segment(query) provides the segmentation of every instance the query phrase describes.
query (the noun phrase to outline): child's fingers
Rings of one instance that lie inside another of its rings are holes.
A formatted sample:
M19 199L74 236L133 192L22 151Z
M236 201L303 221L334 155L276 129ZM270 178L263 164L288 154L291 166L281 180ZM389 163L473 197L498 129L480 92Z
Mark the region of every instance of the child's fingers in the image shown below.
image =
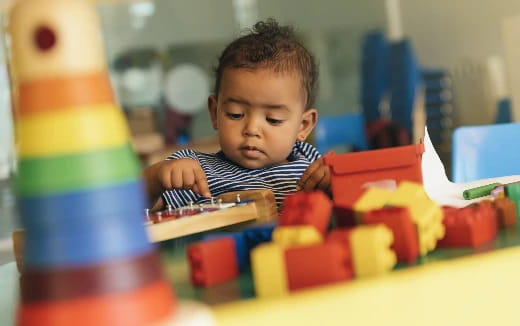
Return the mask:
M196 187L197 185L198 193L207 198L211 198L211 195L205 174L201 168L198 168L194 170L195 183Z
M171 187L171 171L167 169L163 168L163 163L156 173L157 173L157 177L160 183L164 188L165 189L170 189Z
M330 191L330 179L328 176L328 172L327 174L326 170L321 179L317 184L316 189L319 189L327 193Z
M183 176L182 181L182 188L188 190L193 189L193 188L195 184L195 179L196 179L194 171L188 170L183 170L182 173Z
M325 169L321 167L320 167L316 169L315 169L311 175L306 179L304 184L300 186L302 190L307 191L313 190L317 188L319 183L320 183L325 176Z
M321 165L319 161L321 158L320 159L309 165L309 166L303 174L299 181L297 185L297 190L303 190L305 186L309 181L310 178L312 178L313 174L319 169Z

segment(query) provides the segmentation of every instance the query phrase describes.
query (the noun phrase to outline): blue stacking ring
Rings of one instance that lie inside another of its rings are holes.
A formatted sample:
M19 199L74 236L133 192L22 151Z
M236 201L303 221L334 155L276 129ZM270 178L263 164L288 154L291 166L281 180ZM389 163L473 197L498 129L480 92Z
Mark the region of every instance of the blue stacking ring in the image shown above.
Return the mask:
M20 200L20 209L23 225L26 231L26 241L24 251L25 264L29 267L72 266L104 262L112 259L137 255L151 249L143 225L144 195L140 180L135 181L60 194L37 197L22 196Z
M20 197L19 204L22 224L25 229L31 232L53 232L57 234L79 233L86 228L101 227L112 223L112 220L123 220L127 223L143 223L145 203L142 186L139 180L129 182L66 193L36 197Z
M99 225L76 232L40 232L40 230L26 232L24 252L24 264L29 268L66 267L72 267L106 262L115 259L140 255L152 249L152 245L148 240L143 225L135 222L135 218L128 222L124 220L129 216L120 216L120 222L115 221L104 226Z

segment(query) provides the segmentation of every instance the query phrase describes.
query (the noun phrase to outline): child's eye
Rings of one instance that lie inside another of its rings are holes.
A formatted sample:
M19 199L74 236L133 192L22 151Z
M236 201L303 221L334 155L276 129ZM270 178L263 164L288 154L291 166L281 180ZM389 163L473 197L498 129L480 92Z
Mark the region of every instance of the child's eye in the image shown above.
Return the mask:
M282 120L271 118L266 118L266 119L270 124L277 125L281 124L284 121Z
M229 117L231 119L236 120L240 119L245 115L238 113L226 113L227 117Z

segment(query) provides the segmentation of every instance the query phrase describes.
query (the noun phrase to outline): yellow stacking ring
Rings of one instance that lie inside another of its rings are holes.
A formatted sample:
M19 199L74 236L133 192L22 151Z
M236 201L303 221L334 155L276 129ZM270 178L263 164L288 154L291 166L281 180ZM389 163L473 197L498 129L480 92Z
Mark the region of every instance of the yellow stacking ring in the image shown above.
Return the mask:
M32 157L60 155L107 148L125 144L129 139L129 134L123 113L119 108L111 104L82 106L72 109L57 110L51 113L45 112L18 117L17 132L19 143L19 157Z

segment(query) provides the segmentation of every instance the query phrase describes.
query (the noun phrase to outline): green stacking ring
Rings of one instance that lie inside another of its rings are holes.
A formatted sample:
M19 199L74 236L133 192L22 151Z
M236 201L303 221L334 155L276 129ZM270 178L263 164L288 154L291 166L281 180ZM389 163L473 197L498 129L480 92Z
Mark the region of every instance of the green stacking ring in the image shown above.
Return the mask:
M16 180L16 187L19 195L28 196L58 193L84 189L92 187L137 179L140 175L140 167L136 157L129 144L124 146L75 154L35 158L22 158L19 163L19 174Z

